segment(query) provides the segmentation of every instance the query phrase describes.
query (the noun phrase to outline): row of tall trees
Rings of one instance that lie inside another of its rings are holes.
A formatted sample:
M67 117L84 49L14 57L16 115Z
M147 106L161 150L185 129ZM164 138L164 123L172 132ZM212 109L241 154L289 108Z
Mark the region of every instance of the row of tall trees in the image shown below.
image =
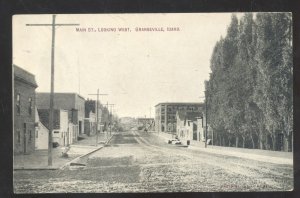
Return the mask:
M227 34L225 38L221 38L216 44L213 51L211 59L211 70L210 79L206 83L206 87L208 110L208 122L213 132L212 136L214 144L222 146L230 146L265 149L291 151L292 147L293 117L293 79L292 34L292 18L290 13L258 13L256 14L248 13L238 19L236 15L232 15L231 22L227 30Z

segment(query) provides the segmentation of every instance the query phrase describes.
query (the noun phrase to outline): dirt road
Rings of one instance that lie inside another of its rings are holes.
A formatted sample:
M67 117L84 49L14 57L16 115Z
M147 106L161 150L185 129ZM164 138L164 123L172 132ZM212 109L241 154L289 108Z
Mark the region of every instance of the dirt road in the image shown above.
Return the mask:
M53 171L16 171L14 174L14 187L16 192L23 193L68 192L183 192L230 191L278 191L291 190L293 187L293 169L292 165L288 165L257 161L257 160L224 155L216 154L195 150L180 146L170 145L154 135L144 132L131 131L120 133L115 135L108 146L86 157L82 162L87 166Z

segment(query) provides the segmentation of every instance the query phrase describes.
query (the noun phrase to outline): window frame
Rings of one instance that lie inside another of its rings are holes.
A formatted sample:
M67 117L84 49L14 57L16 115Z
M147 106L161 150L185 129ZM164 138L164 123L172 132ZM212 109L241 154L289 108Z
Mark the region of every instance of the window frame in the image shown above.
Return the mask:
M29 103L28 112L31 117L32 113L32 97L29 97L28 101Z
M17 93L16 105L17 109L17 115L21 115L21 94L19 93Z
M21 132L18 128L17 133L17 143L20 144L21 142Z
M28 141L31 142L32 142L32 130L29 130L29 137Z

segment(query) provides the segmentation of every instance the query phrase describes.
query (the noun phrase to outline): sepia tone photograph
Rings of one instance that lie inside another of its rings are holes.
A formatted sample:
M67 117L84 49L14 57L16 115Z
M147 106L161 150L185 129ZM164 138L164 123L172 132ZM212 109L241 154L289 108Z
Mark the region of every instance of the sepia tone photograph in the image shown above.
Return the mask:
M15 194L54 193L122 193L167 192L245 192L290 191L294 190L293 153L293 52L292 12L239 12L233 13L218 13L92 14L46 14L14 15L12 19L13 127L13 188Z

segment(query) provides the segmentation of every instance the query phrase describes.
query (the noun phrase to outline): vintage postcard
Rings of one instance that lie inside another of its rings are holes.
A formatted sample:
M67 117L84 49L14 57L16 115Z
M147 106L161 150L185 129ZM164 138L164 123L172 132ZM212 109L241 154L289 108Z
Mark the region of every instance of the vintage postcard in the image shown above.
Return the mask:
M104 193L173 192L291 191L294 187L293 166L293 67L292 14L283 12L249 13L168 13L146 14L67 14L13 15L13 22L13 158L13 183L14 193Z

